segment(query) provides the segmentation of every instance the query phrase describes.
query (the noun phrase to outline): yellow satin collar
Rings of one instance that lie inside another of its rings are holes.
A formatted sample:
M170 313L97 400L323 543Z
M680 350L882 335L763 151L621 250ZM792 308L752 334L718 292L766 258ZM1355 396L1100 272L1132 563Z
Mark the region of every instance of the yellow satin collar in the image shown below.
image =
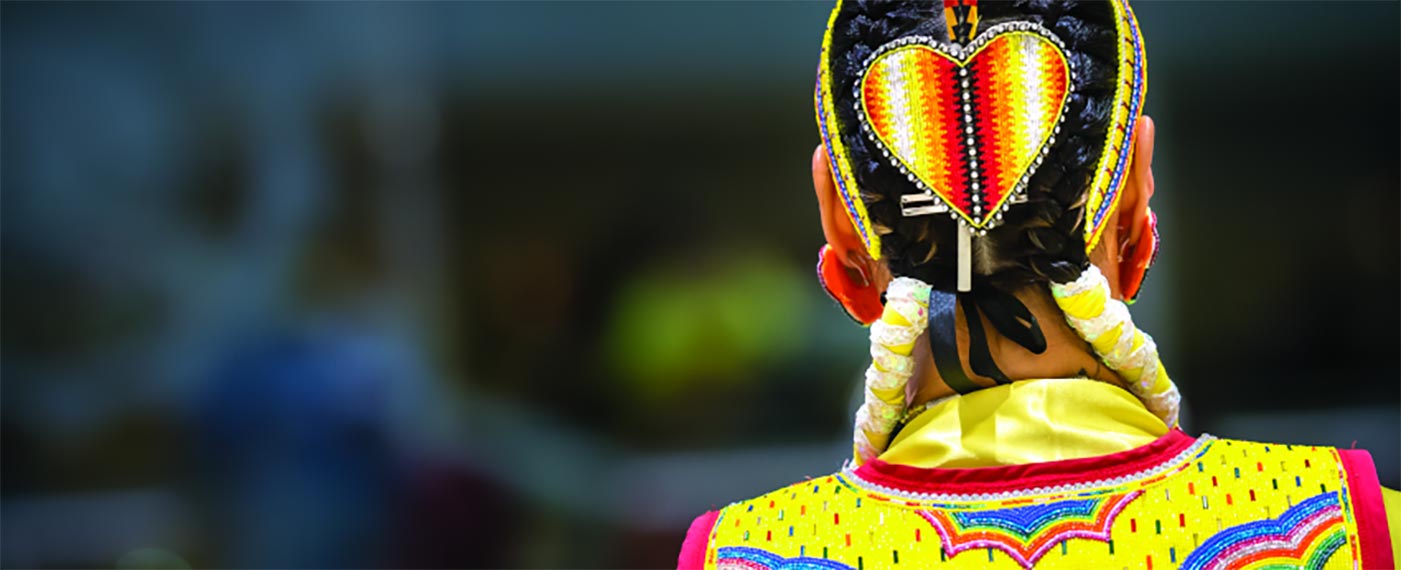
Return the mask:
M923 411L903 427L880 459L887 462L925 468L970 468L1062 460L1110 454L1147 444L1167 433L1168 427L1129 392L1107 383L1085 379L1022 380L946 399Z

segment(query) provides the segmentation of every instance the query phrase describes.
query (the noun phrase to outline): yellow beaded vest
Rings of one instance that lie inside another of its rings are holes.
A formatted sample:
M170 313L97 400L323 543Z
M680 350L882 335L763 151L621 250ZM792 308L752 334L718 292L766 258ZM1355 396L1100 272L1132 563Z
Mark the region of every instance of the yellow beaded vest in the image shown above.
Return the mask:
M1365 452L1322 447L1270 444L1191 436L1172 429L1146 444L1116 453L1055 461L974 468L923 468L877 460L730 505L697 521L690 538L698 567L728 569L850 569L914 567L987 568L1390 568L1391 553L1375 470ZM1049 380L1067 389L1120 390L1097 382ZM925 415L949 412L934 408ZM1022 382L989 390L1010 389Z

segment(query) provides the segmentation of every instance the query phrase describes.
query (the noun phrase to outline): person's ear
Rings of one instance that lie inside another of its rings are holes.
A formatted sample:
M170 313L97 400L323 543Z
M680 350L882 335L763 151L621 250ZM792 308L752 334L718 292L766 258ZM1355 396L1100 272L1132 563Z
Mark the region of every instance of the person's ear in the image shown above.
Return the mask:
M845 205L835 186L824 146L819 144L813 155L811 168L822 228L827 244L819 251L818 274L822 286L831 297L838 302L852 319L864 324L870 324L880 317L883 307L879 296L889 276L882 275L880 270L883 266L871 259L860 236L852 225L845 210Z
M1121 191L1120 202L1117 214L1117 238L1119 290L1123 298L1131 302L1136 298L1149 268L1157 254L1158 242L1156 218L1148 205L1155 191L1152 166L1156 125L1150 117L1141 115L1133 142L1134 152L1127 179Z
M1139 243L1148 220L1149 202L1154 194L1154 181L1151 166L1154 152L1155 124L1151 117L1141 115L1139 127L1134 134L1134 152L1127 179L1122 192L1118 221L1120 231L1121 249L1130 248Z

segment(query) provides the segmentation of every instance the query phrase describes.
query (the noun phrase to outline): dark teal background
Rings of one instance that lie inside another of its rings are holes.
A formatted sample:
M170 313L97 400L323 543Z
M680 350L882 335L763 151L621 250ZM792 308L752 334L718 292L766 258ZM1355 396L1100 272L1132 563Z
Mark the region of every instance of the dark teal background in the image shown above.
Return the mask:
M8 3L0 5L0 520L0 563L7 567L661 567L672 564L686 525L700 511L840 467L866 352L865 334L822 296L811 271L821 239L807 166L816 138L810 98L826 3ZM1398 4L1379 2L1143 2L1137 8L1150 60L1146 111L1158 121L1155 201L1165 245L1134 316L1156 339L1187 400L1186 428L1221 436L1371 449L1384 485L1401 486L1401 282Z

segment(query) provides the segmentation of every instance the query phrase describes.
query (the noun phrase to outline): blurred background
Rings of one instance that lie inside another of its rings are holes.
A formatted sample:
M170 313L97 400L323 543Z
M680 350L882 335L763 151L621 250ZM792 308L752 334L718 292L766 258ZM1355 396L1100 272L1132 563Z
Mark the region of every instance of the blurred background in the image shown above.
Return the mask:
M867 349L866 335L824 297L811 271L821 239L807 167L816 137L810 94L828 3L5 3L1 5L0 260L0 564L6 567L664 567L673 564L688 521L705 510L841 466ZM1164 250L1134 314L1155 337L1187 399L1189 432L1370 449L1384 485L1401 486L1401 178L1398 3L1141 3L1137 8L1149 50L1151 85L1146 108L1159 124L1155 166Z

